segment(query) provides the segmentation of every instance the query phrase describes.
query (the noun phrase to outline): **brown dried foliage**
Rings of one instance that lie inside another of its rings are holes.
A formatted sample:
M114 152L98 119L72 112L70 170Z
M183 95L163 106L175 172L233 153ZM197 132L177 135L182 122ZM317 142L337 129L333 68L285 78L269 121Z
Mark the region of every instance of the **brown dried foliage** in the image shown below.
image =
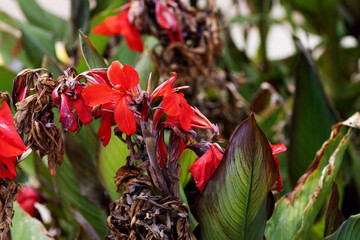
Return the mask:
M162 198L161 196L155 194L153 186L150 180L149 176L143 175L137 167L124 166L118 170L115 179L119 191L121 191L123 183L125 190L120 199L111 205L110 214L108 218L108 225L112 234L107 237L107 239L144 239L148 240L157 239L196 239L190 230L188 210L186 206L180 199L173 197Z
M0 177L0 240L2 240L9 239L10 231L10 227L14 214L13 207L13 203L16 198L18 185L14 181L7 178L5 179L1 179Z
M51 97L52 92L57 85L57 81L52 78L52 74L47 72L40 75L36 72L44 69L40 69L31 70L27 69L18 74L18 75L14 80L14 90L17 85L25 87L21 85L21 80L25 79L28 87L34 85L33 94L28 96L21 101L16 103L18 94L13 95L13 100L16 104L17 113L15 115L14 120L16 129L21 136L27 134L25 142L26 146L31 148L34 152L38 150L42 159L46 154L48 157L48 164L49 172L54 176L56 172L56 164L61 164L63 160L64 149L63 144L61 129L53 123L54 118L52 110L53 105Z
M4 91L0 91L0 102L1 104L3 100L4 101L10 106L10 100L11 98L8 92Z
M169 42L161 35L166 35L166 32L159 32L158 37L160 40L160 45L164 46L160 50L155 47L152 52L152 56L154 59L161 76L165 76L174 71L180 74L182 82L178 83L183 85L197 81L199 77L202 77L205 82L213 72L213 66L214 60L219 54L223 46L222 41L219 35L220 29L219 24L218 12L216 8L211 6L205 11L198 11L178 0L174 1L178 8L172 8L185 38L185 42Z

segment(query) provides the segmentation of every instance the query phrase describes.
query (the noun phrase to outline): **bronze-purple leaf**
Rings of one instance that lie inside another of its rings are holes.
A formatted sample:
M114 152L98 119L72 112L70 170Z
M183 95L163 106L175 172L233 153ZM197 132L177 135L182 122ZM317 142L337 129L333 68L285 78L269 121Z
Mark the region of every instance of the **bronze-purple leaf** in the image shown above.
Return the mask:
M271 212L273 208L266 205L275 203L269 199L270 190L279 176L269 144L266 137L257 124L253 114L249 118L242 122L233 135L225 152L223 159L214 173L208 182L204 190L199 197L195 207L197 218L200 224L200 231L201 239L263 239L266 221L268 216L268 211Z

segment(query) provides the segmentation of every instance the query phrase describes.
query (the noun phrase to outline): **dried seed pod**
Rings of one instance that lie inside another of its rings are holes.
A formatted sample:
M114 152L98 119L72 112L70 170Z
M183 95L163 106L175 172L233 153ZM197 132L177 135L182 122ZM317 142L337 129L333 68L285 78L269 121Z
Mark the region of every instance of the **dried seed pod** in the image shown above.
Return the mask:
M112 234L107 237L107 239L145 239L149 240L156 239L196 239L190 230L188 210L186 205L179 199L175 197L162 198L161 196L155 194L154 189L149 177L142 174L137 167L124 166L118 170L115 179L119 192L125 182L125 190L120 199L111 205L110 214L108 218L108 225Z

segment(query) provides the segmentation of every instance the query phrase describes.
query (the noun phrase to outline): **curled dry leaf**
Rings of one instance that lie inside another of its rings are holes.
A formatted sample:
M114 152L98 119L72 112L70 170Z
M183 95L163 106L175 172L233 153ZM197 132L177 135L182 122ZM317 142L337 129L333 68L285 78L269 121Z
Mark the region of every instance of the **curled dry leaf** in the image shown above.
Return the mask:
M186 206L180 199L173 197L162 198L161 196L155 194L154 189L149 177L142 174L137 167L124 166L118 170L115 180L120 192L123 184L125 189L120 199L111 205L110 214L108 218L108 226L112 232L106 239L145 239L149 240L156 239L182 239L191 240L196 239L190 230L188 210Z

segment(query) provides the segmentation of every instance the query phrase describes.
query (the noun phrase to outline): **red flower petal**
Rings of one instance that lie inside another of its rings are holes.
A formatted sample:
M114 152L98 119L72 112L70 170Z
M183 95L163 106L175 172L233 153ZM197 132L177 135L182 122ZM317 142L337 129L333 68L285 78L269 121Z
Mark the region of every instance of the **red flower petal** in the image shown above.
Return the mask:
M104 22L100 24L93 29L93 33L101 35L110 36L117 34L120 34L120 30L117 28L116 28L118 24L118 17L117 15L115 16L111 16L106 18Z
M278 144L272 145L270 142L271 150L272 148L272 153L274 156L286 151L287 149L285 145L283 144Z
M0 170L0 177L3 178L8 178L13 179L15 178L17 174L16 173L15 162L16 164L16 156L12 156L14 157L1 157Z
M120 99L116 105L114 110L114 114L115 120L121 131L127 135L133 135L136 131L136 120L134 114L129 108L127 104L127 96L125 96Z
M100 84L96 85L91 85L85 88L82 92L82 96L86 104L91 107L106 103L112 101L117 101L121 96L121 95L108 86L103 84Z
M121 34L124 35L126 41L130 49L135 50L133 51L143 52L143 43L140 35L135 25L130 23L128 17L128 13L130 12L126 11L128 12L121 13L118 15L118 19L119 29L121 29Z
M18 196L17 201L20 203L27 199L32 199L36 201L41 203L42 201L41 197L38 194L34 189L27 187L23 187L22 189L23 193L22 194L19 190L18 192Z
M83 98L80 96L79 98L73 101L74 106L78 115L78 116L83 124L86 125L93 121L91 108L86 105Z
M155 131L160 120L163 115L164 111L163 110L163 102L161 102L158 107L155 111L153 118L153 122L152 127L153 131Z
M282 178L279 167L279 162L277 157L274 157L275 165L276 163L277 170L279 174L279 178L277 184L277 188L278 192L280 192L282 187Z
M190 116L194 115L194 112L188 104L182 108L182 112L181 112L179 120L180 120L180 124L183 129L183 130L188 131L191 129L191 121L192 117Z
M22 188L23 192L22 194L19 190L18 193L18 197L17 201L19 202L20 207L32 216L34 216L35 212L35 208L34 204L37 202L40 202L41 204L42 200L41 197L38 195L36 191L30 188L26 187Z
M72 110L73 109L72 104L70 99L66 94L62 93L61 96L61 100L60 113L59 122L61 122L62 128L67 131L71 127L74 120L74 118Z
M184 42L184 39L181 31L180 28L175 28L177 29L168 29L167 32L168 30L168 35L171 41L171 42L175 42L179 41L180 42Z
M77 130L78 126L78 124L76 119L73 115L73 120L69 129L71 132L75 132Z
M193 177L196 182L196 186L198 187L200 191L202 191L206 185L208 181L216 169L220 162L222 158L223 154L213 145L211 145L210 148L204 155L197 159L189 169L189 172L191 172Z
M186 100L184 99L183 94L174 93L170 92L171 93L165 94L163 101L164 107L164 112L170 116L179 116L182 110L183 104L187 104Z
M178 24L175 17L171 11L165 6L162 3L162 1L156 1L155 12L157 21L160 26L166 29L169 29Z
M2 104L2 108L0 111L0 156L3 157L11 157L19 155L23 153L26 149L26 148L22 140L15 129L14 123L13 122L13 118L9 107L5 101L4 100Z
M139 83L139 78L138 74L135 69L130 66L125 64L123 68L124 74L125 72L126 77L125 81L122 81L121 85L127 89L128 90L135 88Z
M122 86L122 82L126 82L126 76L123 70L123 68L122 64L118 61L113 61L109 68L108 69L108 78L111 83L115 86L118 85Z
M164 130L161 130L160 133L159 137L157 138L156 149L156 158L158 163L161 168L165 167L167 162L168 157L167 157L168 155L166 146L164 142Z
M13 117L10 108L6 102L4 101L3 101L1 110L0 111L0 118L1 124L4 124L15 129L15 124L14 126Z
M173 88L173 83L175 80L177 76L177 74L176 72L172 72L172 73L174 76L168 79L168 80L164 82L155 89L151 95L150 100L151 101L152 101L157 98L161 96L164 96L164 94L170 91L171 92L172 92L174 87Z
M109 112L102 112L101 115L101 123L100 127L98 131L98 135L104 147L107 146L110 140L111 136L111 129L112 123L113 113Z
M279 174L279 178L277 184L277 188L278 192L280 192L282 187L282 177L280 171L278 158L274 156L286 151L287 149L285 145L283 144L277 144L273 145L269 142L272 152L277 169L277 170Z
M137 86L139 82L139 78L138 74L135 69L134 69L130 66L125 64L123 67L119 61L114 61L109 68L108 73L108 77L114 86L119 85L123 91L131 90Z

